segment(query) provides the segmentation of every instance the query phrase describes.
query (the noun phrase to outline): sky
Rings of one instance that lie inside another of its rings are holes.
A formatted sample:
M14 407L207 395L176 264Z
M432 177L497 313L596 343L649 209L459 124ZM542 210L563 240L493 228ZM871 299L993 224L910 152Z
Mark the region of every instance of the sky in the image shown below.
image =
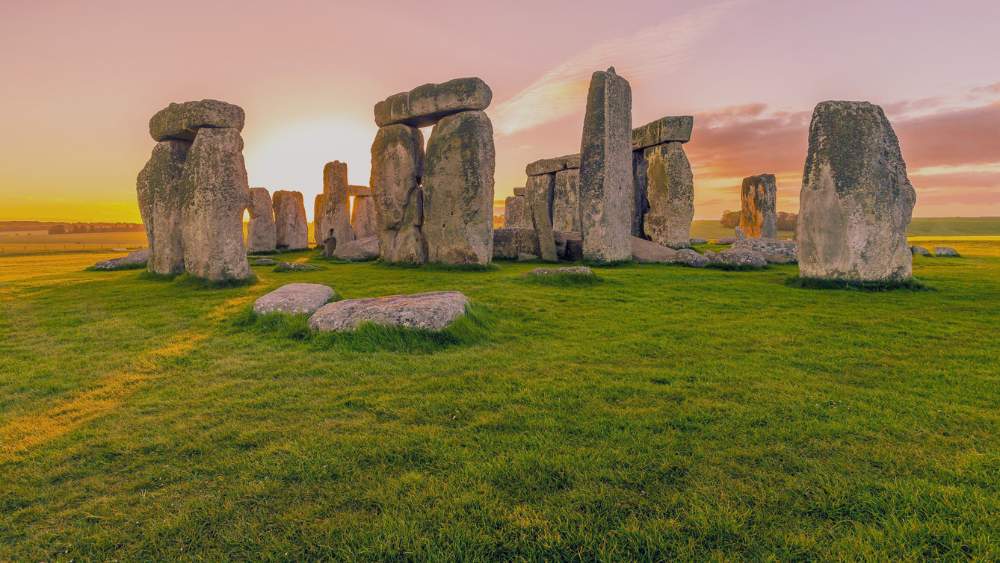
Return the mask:
M240 105L246 112L244 153L251 186L302 190L311 217L313 196L321 191L323 163L333 160L347 161L351 184L369 184L371 142L376 132L372 108L378 100L425 83L467 76L481 76L493 89L493 103L487 111L493 121L497 158L495 198L501 200L525 182L524 166L533 160L578 152L589 76L612 65L632 84L634 127L667 115L695 115L694 132L686 150L695 172L695 218L714 219L725 209L738 209L741 178L766 172L778 175L778 211L797 211L810 114L816 103L830 99L866 100L883 106L896 131L918 196L914 216L1000 216L1000 1L868 0L587 1L422 2L252 1L124 1L2 0L0 8L0 220L139 221L134 181L153 148L147 119L170 102L215 98Z

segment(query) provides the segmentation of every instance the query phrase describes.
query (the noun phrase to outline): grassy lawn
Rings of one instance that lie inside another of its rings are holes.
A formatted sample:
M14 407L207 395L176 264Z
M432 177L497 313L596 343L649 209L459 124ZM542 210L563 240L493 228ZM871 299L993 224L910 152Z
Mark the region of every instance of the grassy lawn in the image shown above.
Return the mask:
M0 560L119 559L511 559L1000 559L1000 240L944 241L964 254L962 259L915 258L915 275L934 291L820 291L787 287L794 265L740 273L649 264L596 269L601 283L563 286L529 283L523 273L538 265L508 263L480 272L326 263L320 272L280 273L257 267L258 284L214 291L144 277L140 271L88 272L83 268L112 254L60 254L0 258ZM465 340L339 341L247 325L246 310L257 296L290 281L326 282L347 298L436 290L462 290L472 299L485 329Z

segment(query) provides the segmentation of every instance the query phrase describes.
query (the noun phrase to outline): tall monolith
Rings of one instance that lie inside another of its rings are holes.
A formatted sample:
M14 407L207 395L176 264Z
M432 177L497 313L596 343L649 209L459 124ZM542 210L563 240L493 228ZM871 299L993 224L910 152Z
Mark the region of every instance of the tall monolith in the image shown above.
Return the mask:
M769 173L744 178L741 189L741 208L739 226L744 236L751 238L777 238L776 183L775 176Z
M271 196L267 189L262 187L250 189L251 196L249 210L250 218L247 229L248 252L270 252L276 250L276 233Z
M402 124L393 124L380 127L371 147L371 171L370 182L376 209L381 259L385 262L423 264L427 258L426 244L421 229L423 215L422 206L422 195L419 184L423 173L423 136L418 128Z

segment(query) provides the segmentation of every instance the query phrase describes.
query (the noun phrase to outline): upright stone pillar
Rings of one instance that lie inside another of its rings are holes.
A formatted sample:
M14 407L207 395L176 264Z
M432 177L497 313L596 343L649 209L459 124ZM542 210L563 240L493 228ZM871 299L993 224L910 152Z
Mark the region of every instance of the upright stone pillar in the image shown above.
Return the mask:
M270 252L276 250L276 234L272 203L270 195L266 187L251 188L251 203L249 207L250 220L247 228L248 234L247 239L249 252Z
M347 164L339 161L334 161L324 165L323 178L323 192L325 196L325 207L323 217L323 226L325 230L324 240L332 234L336 239L338 245L355 239L351 224Z
M369 195L355 195L354 197L351 220L351 225L356 239L368 238L373 236L377 236L378 230L376 212L376 207L373 198Z
M156 144L149 160L138 176L137 183L138 201L150 251L147 267L150 272L163 275L176 275L184 272L183 239L182 229L186 204L183 193L182 177L191 143L183 140L167 139Z
M184 191L190 199L186 209L183 232L184 262L186 271L194 276L213 281L242 280L251 276L243 240L243 217L245 209L250 205L250 194L244 160L242 155L243 141L237 128L203 128L199 129L188 154L183 177Z
M642 161L645 162L646 198L648 205L643 217L643 232L649 239L661 245L673 248L686 248L690 246L690 228L694 213L693 198L694 188L692 170L681 143L676 141L644 148Z
M329 229L325 224L326 209L327 203L327 197L325 193L315 195L314 205L313 238L317 247L323 247L323 243L330 233Z
M505 205L504 214L505 220L504 228L531 228L532 226L530 211L525 195L515 195L505 198Z
M629 260L631 256L631 230L634 189L632 176L631 109L631 90L628 81L616 75L613 67L604 72L598 71L593 74L589 90L581 146L580 189L580 204L584 259L597 262L612 262Z
M419 185L423 172L423 136L419 129L404 124L385 125L379 129L371 148L372 164L370 182L376 206L376 212L381 260L392 263L424 264L427 258L426 244L421 229L423 215L421 191Z
M568 169L556 172L554 178L553 213L552 224L553 230L563 232L581 232L580 219L579 184L580 170L576 169Z
M745 178L742 183L741 192L741 209L739 227L745 237L752 238L777 238L776 185L776 177L770 173Z
M537 235L539 246L539 257L544 261L554 262L558 259L551 219L551 209L554 191L554 174L544 174L535 176L529 176L526 188L526 193L534 229Z
M427 144L423 181L424 201L424 220L422 230L427 242L429 262L451 264L489 264L493 254L492 216L494 185L495 155L492 124L484 111L465 111L444 117L435 125Z
M809 134L809 146L801 192L797 232L799 269L801 277L862 282L898 282L912 277L912 256L905 236L916 197L909 179L896 136L881 107L865 102L828 101L818 104L813 113Z
M308 248L308 227L302 193L297 191L278 190L273 195L273 205L276 229L276 248L283 250L296 250Z

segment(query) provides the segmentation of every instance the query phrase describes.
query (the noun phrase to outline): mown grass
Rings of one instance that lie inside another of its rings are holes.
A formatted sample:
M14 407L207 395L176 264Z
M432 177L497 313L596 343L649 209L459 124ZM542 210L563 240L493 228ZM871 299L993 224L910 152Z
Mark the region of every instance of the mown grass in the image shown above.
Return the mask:
M487 559L724 560L742 559L993 560L1000 558L1000 341L1000 246L995 241L951 242L965 257L953 260L916 257L915 274L935 291L807 291L784 284L798 273L794 265L742 272L637 264L595 269L603 282L589 287L527 284L523 275L538 264L501 263L489 271L406 269L374 264L331 264L321 272L277 274L258 266L256 284L208 291L134 272L86 272L83 268L104 257L91 254L0 259L0 560L304 559L481 560ZM470 318L472 337L454 342L395 342L383 333L330 344L302 331L302 319L239 324L255 297L291 281L328 283L346 298L441 290L463 290L481 310Z

